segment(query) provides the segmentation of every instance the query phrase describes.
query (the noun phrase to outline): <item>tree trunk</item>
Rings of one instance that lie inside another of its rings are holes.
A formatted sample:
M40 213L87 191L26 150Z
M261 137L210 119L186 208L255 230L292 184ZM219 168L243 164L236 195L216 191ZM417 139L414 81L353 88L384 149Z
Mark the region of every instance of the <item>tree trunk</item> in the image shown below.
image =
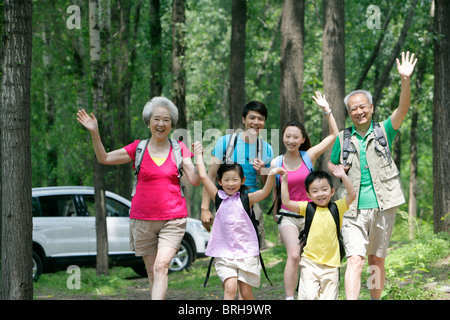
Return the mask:
M160 96L162 91L162 43L161 36L162 32L160 14L160 0L150 0L150 53L151 57L150 64L151 71L150 78L150 98L156 96Z
M246 15L247 7L246 0L232 0L232 30L231 39L230 62L230 70L229 117L229 123L230 129L235 129L242 128L242 109L246 103L245 90L245 52L246 30Z
M32 267L32 205L30 115L30 105L32 44L32 1L14 1L4 0L3 5L3 25L4 57L2 65L2 108L0 125L2 129L1 142L2 157L1 161L2 175L2 235L1 244L2 248L1 265L1 298L7 300L33 300Z
M104 95L105 87L105 75L102 64L101 29L102 25L99 20L99 7L98 0L90 0L89 5L90 52L92 83L92 98L94 113L100 121L99 125L99 129L102 136L103 144L108 140L108 131L104 124L107 118L106 105L106 100ZM106 218L105 191L105 176L106 168L95 159L94 162L93 182L95 191L96 215L97 260L97 275L108 275L108 248Z
M118 85L115 91L116 98L110 101L116 111L116 134L119 145L124 145L131 142L131 119L130 108L131 92L133 75L135 70L135 62L137 54L135 45L140 17L141 2L139 1L135 4L127 0L122 0L118 2L119 6L119 10L118 14L120 18L119 33L119 38L120 54L116 57L117 75L116 77ZM132 163L117 166L117 176L116 181L118 193L127 199L131 199L132 181ZM134 20L132 25L130 20L131 10L134 5Z
M433 126L433 176L434 198L434 231L437 232L443 231L450 232L450 218L449 214L450 210L450 169L448 163L450 156L450 130L448 130L448 124L450 120L450 46L450 20L447 15L450 11L450 2L446 0L435 0L435 17L434 22L435 34L439 35L439 39L434 41L434 68L435 72L434 83Z
M301 99L303 91L303 66L304 58L303 54L304 44L304 24L305 0L284 0L282 13L281 34L281 58L280 65L281 69L280 82L280 129L289 121L295 120L304 123L304 105ZM284 146L280 134L280 153L284 152Z
M344 0L329 0L323 2L324 10L323 54L323 90L327 100L333 112L338 127L341 131L345 125L345 120L347 113L346 108L343 102L345 95L345 7ZM331 154L331 148L319 157L316 167L327 172L327 164ZM322 121L322 139L329 135L329 130L326 116ZM339 179L335 179L335 186Z
M179 120L178 118L177 128L187 128L186 106L185 97L186 92L185 81L185 68L184 64L185 52L185 42L184 38L185 30L185 0L173 0L172 13L172 63L173 85L173 91L172 95L173 103L177 106L179 114Z

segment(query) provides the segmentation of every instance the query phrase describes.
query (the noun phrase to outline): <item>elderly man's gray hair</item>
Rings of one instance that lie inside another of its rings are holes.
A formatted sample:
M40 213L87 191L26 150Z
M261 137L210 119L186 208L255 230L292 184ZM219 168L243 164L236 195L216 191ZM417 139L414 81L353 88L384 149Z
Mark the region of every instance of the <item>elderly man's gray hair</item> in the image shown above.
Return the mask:
M350 97L356 94L362 93L363 94L366 96L370 104L372 104L372 96L368 91L362 90L355 90L351 92L344 98L344 103L348 111L348 101Z
M155 97L148 101L145 106L143 110L142 117L147 126L148 125L153 112L155 107L159 107L158 106L166 108L169 111L172 123L173 128L176 124L178 120L178 110L174 103L168 99L164 97Z

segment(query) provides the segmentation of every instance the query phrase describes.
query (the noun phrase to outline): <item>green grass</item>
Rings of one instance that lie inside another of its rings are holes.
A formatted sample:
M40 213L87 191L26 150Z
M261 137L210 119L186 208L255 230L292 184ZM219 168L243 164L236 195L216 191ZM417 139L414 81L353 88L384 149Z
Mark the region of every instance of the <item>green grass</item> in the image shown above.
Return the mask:
M408 225L403 215L399 213L393 233L391 244L386 262L386 270L387 278L382 298L390 300L427 300L442 299L444 294L427 286L432 282L442 283L449 285L449 265L438 263L450 255L450 235L446 233L434 234L432 224L424 222L418 222L414 239L409 241L408 234ZM128 299L137 287L148 288L146 281L138 278L131 268L111 268L109 276L98 277L95 273L95 268L81 268L81 289L67 289L67 280L70 275L64 271L51 274L43 274L38 282L34 284L35 292L35 299L61 298L68 299L104 299L109 297L113 299ZM169 274L169 295L172 299L217 300L222 299L223 293L222 286L213 266L206 289L203 285L209 262L209 258L197 259L189 270ZM283 271L286 259L286 252L283 245L279 243L277 226L269 217L265 216L266 238L276 245L263 252L264 261L270 278L274 286L270 286L262 273L261 278L261 287L254 290L255 299L274 300L284 299ZM370 298L369 291L366 284L369 274L364 272L361 280L362 285L360 299L365 300ZM345 299L344 285L345 263L341 270L341 287L339 299Z

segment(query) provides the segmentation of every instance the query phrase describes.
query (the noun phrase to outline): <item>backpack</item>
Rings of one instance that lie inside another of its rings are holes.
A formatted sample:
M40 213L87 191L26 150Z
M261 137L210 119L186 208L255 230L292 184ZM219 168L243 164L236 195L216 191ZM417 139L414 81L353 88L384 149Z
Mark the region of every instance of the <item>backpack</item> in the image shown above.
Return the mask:
M347 167L347 160L350 153L356 153L356 151L350 147L350 140L352 131L352 127L347 127L349 128L344 129L343 136L343 148L342 153L343 161L343 165ZM374 122L373 127L375 138L381 146L385 148L386 154L390 165L392 161L391 153L386 139L384 134L378 122ZM373 147L378 151L376 143Z
M249 198L247 193L243 192L240 195L240 199L242 204L252 223L256 232L259 246L260 246L260 235L257 226L259 225L259 221L256 219L254 214L250 207ZM268 276L263 260L261 253L259 255L260 263L266 278L273 287L273 285ZM207 282L209 278L211 268L214 257L211 257L206 276L205 281L203 286L206 287ZM222 201L217 192L215 199L215 203L216 211L217 212Z
M306 244L310 228L312 222L316 211L317 206L314 202L309 202L306 209L305 218L305 225L304 229L300 233L299 237L300 243L300 256L302 253L303 249ZM340 225L339 212L337 206L333 201L328 204L328 208L335 222L340 252L340 258L341 262L346 255L342 236L340 230Z
M131 197L135 195L138 176L142 159L146 150L148 145L149 139L145 140L141 140L138 145L136 149L135 162L134 160L135 167L134 171L135 175ZM181 194L182 197L184 197L184 186L181 180L183 174L182 163L183 159L182 157L181 148L178 142L173 139L169 139L175 157L178 174L177 178L179 179Z
M311 160L307 152L308 151L299 150L299 152L303 161L309 170L310 172L314 171L313 165ZM278 212L280 212L281 205L280 196L281 189L280 186L280 175L277 174L275 178L276 186L276 190L277 194L276 194L278 202ZM283 155L279 155L275 160L275 164L276 168L281 167L282 167L283 161ZM267 214L270 215L273 210L275 203L275 201L273 201L272 205ZM289 216L298 218L298 215L293 215L286 213L281 212L281 215ZM278 220L278 224L282 221L282 217Z
M235 132L230 135L230 138L227 146L226 151L223 155L223 160L222 158L223 163L231 164L235 163L234 162L232 158L232 155L236 147L239 134ZM262 147L263 143L261 138L258 138L257 140L256 153L255 157L259 159L262 159Z

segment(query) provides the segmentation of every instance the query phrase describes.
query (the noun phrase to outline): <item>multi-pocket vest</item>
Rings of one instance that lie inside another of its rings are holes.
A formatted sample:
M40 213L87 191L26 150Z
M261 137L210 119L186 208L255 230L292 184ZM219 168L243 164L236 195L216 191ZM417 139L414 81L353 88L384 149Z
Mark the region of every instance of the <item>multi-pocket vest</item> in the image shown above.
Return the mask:
M382 211L398 206L405 203L405 198L402 190L399 172L391 156L375 137L373 130L367 138L366 147L366 156L368 168L371 176L372 182L379 208ZM359 193L361 179L359 143L356 136L352 135L350 139L350 146L355 152L349 153L347 164L350 168L347 174L352 182L356 192L356 197L345 214L348 217L353 217L357 215L357 211L360 194ZM343 155L344 131L340 131L339 135L341 150L340 160L343 164ZM386 133L383 123L379 123L385 137Z

